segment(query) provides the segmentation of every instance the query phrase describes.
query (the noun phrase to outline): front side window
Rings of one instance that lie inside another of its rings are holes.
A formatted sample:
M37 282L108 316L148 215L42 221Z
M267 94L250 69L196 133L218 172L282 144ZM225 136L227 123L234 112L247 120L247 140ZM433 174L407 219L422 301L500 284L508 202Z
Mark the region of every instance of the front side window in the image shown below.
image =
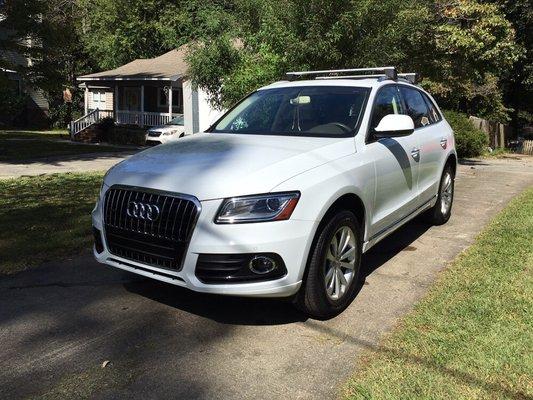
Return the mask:
M407 87L401 86L400 89L400 93L402 94L406 107L405 114L410 116L414 122L415 128L425 127L431 123L430 120L429 110L421 92L415 89Z
M246 98L222 118L213 128L210 132L246 134L263 134L342 137L353 135L361 119L369 89L356 87L320 86L306 86L258 90Z
M399 93L397 87L394 85L389 85L384 87L378 92L374 105L371 124L371 129L376 128L379 123L384 116L391 114L402 114L403 110L401 101Z

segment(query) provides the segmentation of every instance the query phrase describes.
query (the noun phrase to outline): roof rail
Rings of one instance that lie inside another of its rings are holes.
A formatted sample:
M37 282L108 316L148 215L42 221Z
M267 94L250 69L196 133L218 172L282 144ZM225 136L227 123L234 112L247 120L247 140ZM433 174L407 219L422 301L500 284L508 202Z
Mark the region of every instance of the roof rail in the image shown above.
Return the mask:
M383 78L397 81L400 78L411 83L416 84L418 77L417 73L411 73L399 74L394 66L388 66L386 67L365 68L349 69L328 70L308 71L287 72L286 76L289 81L293 81L306 76L312 79L322 80L327 79L354 79Z
M411 84L416 85L419 81L419 74L417 73L400 73L402 74L398 74L398 78L406 81Z

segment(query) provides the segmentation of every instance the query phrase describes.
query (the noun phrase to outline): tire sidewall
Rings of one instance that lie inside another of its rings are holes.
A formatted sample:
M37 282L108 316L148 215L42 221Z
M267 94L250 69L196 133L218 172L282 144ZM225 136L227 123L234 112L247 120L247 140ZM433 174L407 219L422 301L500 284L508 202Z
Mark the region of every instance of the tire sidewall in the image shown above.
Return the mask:
M356 293L358 286L361 259L362 237L358 221L353 213L349 211L341 211L336 214L328 221L320 232L311 256L308 273L307 280L313 280L313 282L306 282L307 289L312 288L316 304L321 310L321 315L318 317L329 318L338 314L344 310L352 301ZM334 234L343 226L349 227L353 232L356 237L356 258L355 262L354 275L345 293L341 298L336 300L329 298L326 292L325 277L325 267L327 250Z
M455 186L454 188L455 181L455 177L452 170L450 166L447 166L443 172L440 182L439 187L439 191L437 199L436 208L435 213L436 211L436 217L444 223L448 221L451 216L451 211L452 211L455 192ZM446 214L443 214L441 210L442 195L442 191L445 179L445 178L448 173L451 178L451 186L452 190L451 199L451 203L449 208Z

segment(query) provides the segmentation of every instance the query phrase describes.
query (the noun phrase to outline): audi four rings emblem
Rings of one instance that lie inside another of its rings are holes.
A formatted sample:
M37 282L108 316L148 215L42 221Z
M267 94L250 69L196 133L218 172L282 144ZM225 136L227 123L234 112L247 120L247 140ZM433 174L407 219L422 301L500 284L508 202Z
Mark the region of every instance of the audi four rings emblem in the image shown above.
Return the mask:
M160 210L158 206L135 201L131 201L128 205L127 210L127 215L134 218L138 218L144 220L152 221L156 221L160 214Z

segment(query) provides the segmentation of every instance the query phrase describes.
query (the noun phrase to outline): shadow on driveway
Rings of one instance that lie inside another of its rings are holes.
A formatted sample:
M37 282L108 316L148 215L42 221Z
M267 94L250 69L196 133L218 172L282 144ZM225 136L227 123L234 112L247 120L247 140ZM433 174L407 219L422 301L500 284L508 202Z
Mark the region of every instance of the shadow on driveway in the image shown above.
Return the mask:
M307 317L291 306L290 299L243 298L194 292L190 290L149 279L142 279L124 285L126 290L149 299L223 324L242 325L278 325L306 321ZM398 230L375 246L368 252L363 255L361 267L361 281L357 290L357 295L364 284L366 278L381 266L402 251L414 251L415 249L411 244L427 231L431 227L419 219L415 219Z

